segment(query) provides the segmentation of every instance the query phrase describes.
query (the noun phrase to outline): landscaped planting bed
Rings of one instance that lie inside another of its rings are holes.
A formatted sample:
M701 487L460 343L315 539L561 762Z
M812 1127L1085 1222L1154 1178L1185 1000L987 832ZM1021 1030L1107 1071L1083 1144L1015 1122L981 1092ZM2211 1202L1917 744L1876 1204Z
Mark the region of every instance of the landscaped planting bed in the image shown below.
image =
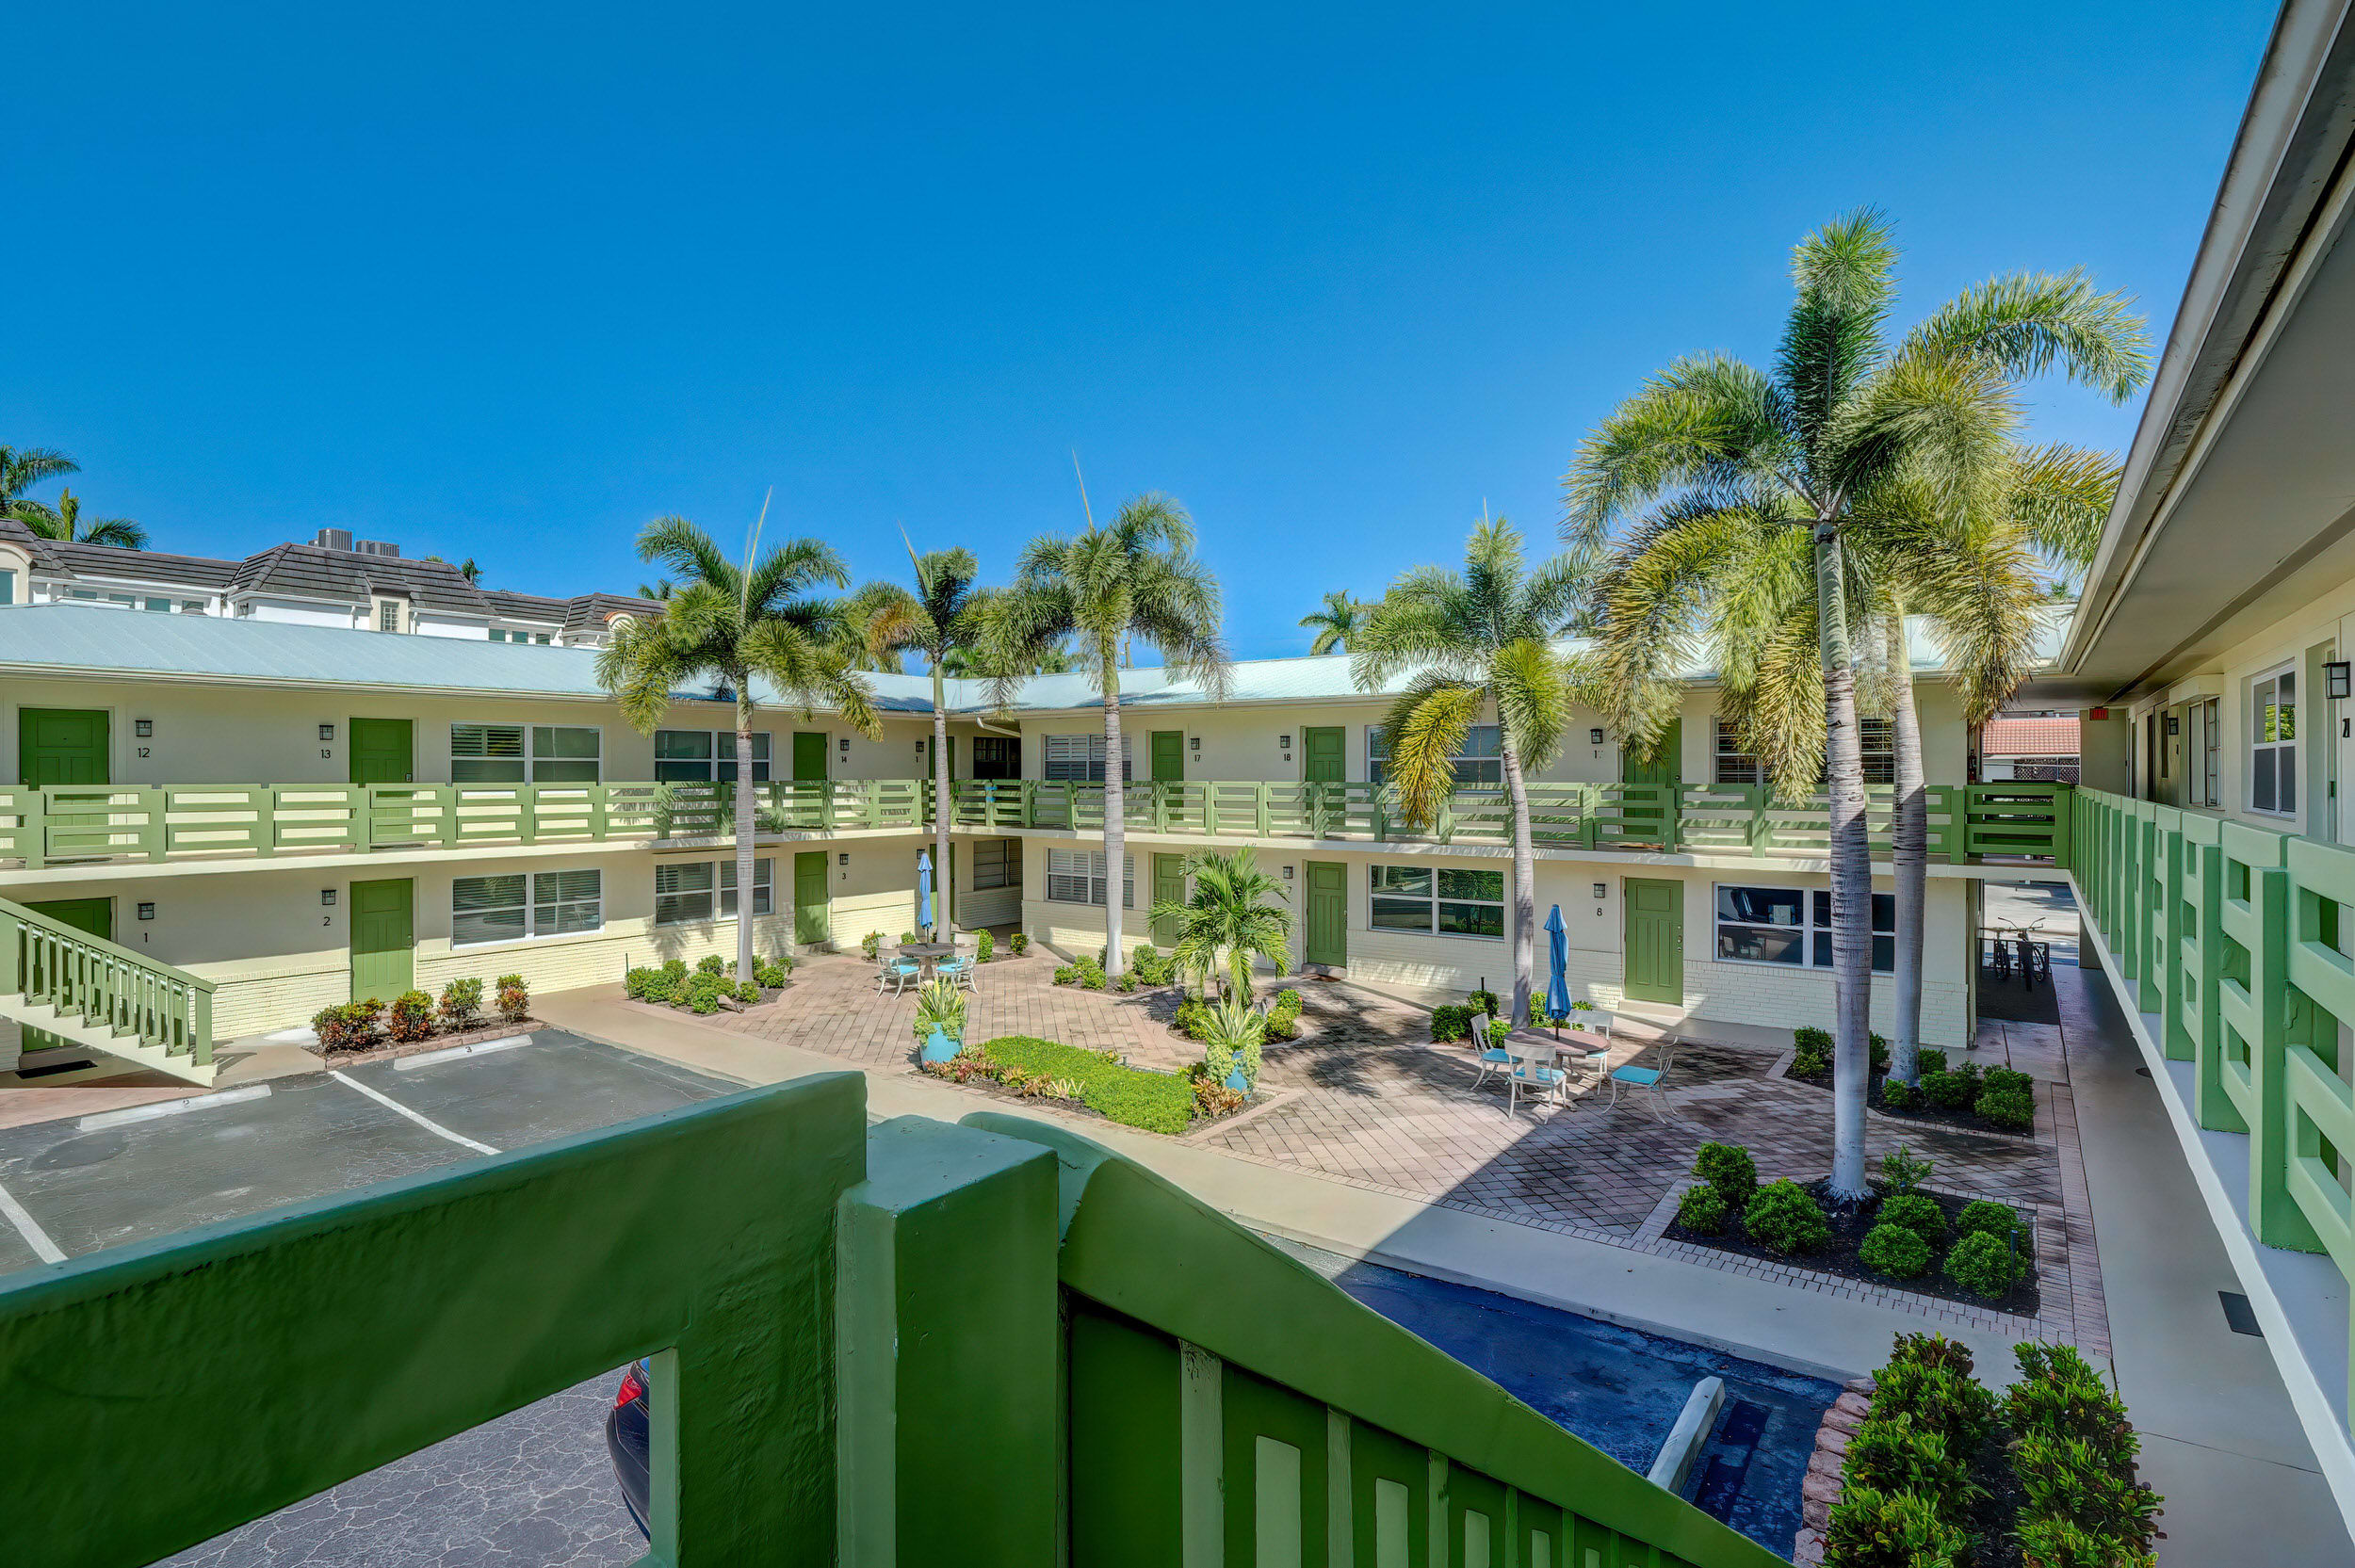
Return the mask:
M1891 1363L1877 1374L1869 1411L1849 1435L1840 1494L1824 1532L1822 1561L1829 1568L2143 1568L2152 1563L2160 1497L2136 1479L2138 1440L2121 1401L2072 1348L2027 1343L2014 1348L2022 1377L1999 1399L1978 1382L1968 1348L1939 1335L1899 1335ZM1803 1531L1799 1560L1813 1556Z
M1871 1037L1871 1079L1867 1100L1874 1109L1894 1118L1965 1130L2015 1136L2034 1134L2034 1081L2028 1075L1967 1060L1949 1071L1946 1050L1923 1047L1919 1088L1892 1082L1886 1076L1890 1062L1886 1042L1876 1034ZM1831 1038L1827 1031L1810 1027L1795 1031L1795 1053L1784 1075L1797 1081L1827 1089L1832 1085Z
M513 1035L531 1028L528 988L520 975L498 976L486 1010L483 980L477 978L456 979L446 986L438 1000L419 989L402 993L388 1006L374 997L322 1009L312 1021L318 1054L333 1065L343 1066Z
M2032 1219L2012 1206L1922 1189L1931 1167L1901 1151L1888 1157L1872 1199L1851 1209L1827 1201L1825 1181L1805 1186L1786 1180L1760 1187L1746 1149L1713 1142L1698 1151L1693 1172L1702 1179L1681 1198L1678 1218L1665 1232L1672 1239L1894 1289L1932 1296L2032 1318L2039 1313Z
M1006 1036L962 1047L950 1060L922 1063L923 1072L964 1085L993 1085L1016 1096L1064 1101L1119 1123L1159 1133L1182 1134L1197 1121L1214 1119L1241 1108L1248 1098L1201 1075L1161 1073L1129 1066L1113 1052L1094 1050L1027 1036Z
M740 987L730 977L731 963L716 955L707 955L691 970L683 960L674 959L658 967L636 967L625 972L625 994L628 998L703 1015L716 1014L723 1010L739 1010L773 998L788 981L793 961L788 955L776 961L755 960L754 983Z

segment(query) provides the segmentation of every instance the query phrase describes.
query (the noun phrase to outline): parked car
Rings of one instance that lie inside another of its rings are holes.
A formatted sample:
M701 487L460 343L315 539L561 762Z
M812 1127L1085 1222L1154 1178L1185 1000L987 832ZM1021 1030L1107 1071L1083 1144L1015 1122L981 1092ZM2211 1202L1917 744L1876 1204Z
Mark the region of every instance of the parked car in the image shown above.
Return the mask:
M642 1533L650 1536L648 1518L650 1485L650 1410L648 1397L649 1362L640 1360L625 1370L605 1423L607 1447L626 1507Z

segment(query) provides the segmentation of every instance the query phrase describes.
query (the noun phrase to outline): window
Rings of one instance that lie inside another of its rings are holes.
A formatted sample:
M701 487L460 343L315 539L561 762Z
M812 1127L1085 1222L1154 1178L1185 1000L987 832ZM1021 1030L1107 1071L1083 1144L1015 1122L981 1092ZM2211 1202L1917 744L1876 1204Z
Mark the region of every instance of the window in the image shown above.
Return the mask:
M1049 849L1048 900L1103 906L1106 900L1106 858L1101 851ZM1124 856L1123 906L1127 908L1134 906L1133 856Z
M593 868L454 879L452 886L452 941L455 946L597 930L602 928L601 870Z
M2193 743L2199 760L2192 768L2191 789L2194 795L2193 804L2211 808L2220 806L2219 777L2221 731L2218 700L2212 698L2195 704L2192 711Z
M181 603L180 607L181 613L192 615L203 615L207 613L207 602L203 600L186 600Z
M1457 788L1502 788L1501 727L1490 724L1470 726L1460 751L1453 758L1454 779ZM1368 777L1375 784L1385 784L1388 751L1381 726L1369 726L1367 734Z
M1014 737L979 736L972 742L972 777L978 780L1015 780L1021 778L1021 759L1020 739Z
M16 573L12 570L0 570L0 605L13 605L16 601Z
M1021 846L1017 839L983 839L973 842L973 889L977 891L1021 886L1023 881Z
M487 633L490 641L520 644L528 643L546 644L551 641L551 634L542 633L536 634L519 630L505 630L494 628Z
M401 628L400 604L398 600L384 599L378 602L377 615L378 630L389 633L398 633Z
M1832 963L1830 895L1828 891L1719 884L1715 889L1716 957L1718 961L1829 968ZM1873 969L1886 974L1894 968L1894 895L1872 894Z
M1504 931L1504 875L1502 870L1437 868L1425 865L1377 865L1371 866L1371 927L1375 929L1501 939Z
M151 612L170 613L174 607L173 601L168 597L151 596L144 600L144 610Z
M2297 732L2296 671L2286 668L2254 681L2251 695L2249 805L2252 810L2285 815L2297 812Z
M688 862L658 865L655 872L656 925L669 925L707 921L713 918L715 877L713 862Z
M1044 777L1049 780L1101 781L1105 779L1106 746L1104 735L1096 734L1047 736ZM1123 780L1131 778L1131 737L1125 734L1121 737Z
M1715 720L1712 782L1722 784L1760 784L1772 783L1758 757L1744 749L1740 726L1736 721L1720 716ZM1892 784L1894 781L1893 722L1889 719L1867 717L1859 719L1863 782L1868 784ZM1819 786L1828 775L1819 777Z
M601 776L601 728L509 724L454 724L451 728L451 776L454 783L596 783Z
M656 735L656 778L658 782L690 782L734 781L737 736L733 731L658 730ZM767 732L755 732L753 738L753 777L756 783L770 780L771 736Z
M760 857L755 861L753 913L755 918L772 913L772 879L773 860ZM723 918L734 918L738 913L737 883L737 862L732 858L718 862L721 894L721 913Z

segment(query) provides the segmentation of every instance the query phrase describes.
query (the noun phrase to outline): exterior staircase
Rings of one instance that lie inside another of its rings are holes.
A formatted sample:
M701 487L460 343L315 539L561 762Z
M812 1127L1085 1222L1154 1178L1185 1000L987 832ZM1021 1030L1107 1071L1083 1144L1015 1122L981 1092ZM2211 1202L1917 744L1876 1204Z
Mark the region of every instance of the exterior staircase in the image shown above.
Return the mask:
M214 1079L212 1015L215 983L0 898L0 1015L45 1031L60 1039L206 1086Z

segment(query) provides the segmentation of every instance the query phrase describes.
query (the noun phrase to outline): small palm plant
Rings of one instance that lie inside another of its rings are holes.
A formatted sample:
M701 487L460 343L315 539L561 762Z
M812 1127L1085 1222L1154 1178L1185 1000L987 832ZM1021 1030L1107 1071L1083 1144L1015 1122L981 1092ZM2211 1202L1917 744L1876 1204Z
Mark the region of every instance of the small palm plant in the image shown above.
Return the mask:
M1183 866L1193 889L1186 900L1159 900L1149 913L1152 923L1175 929L1172 961L1179 973L1195 976L1206 993L1212 976L1219 976L1223 995L1249 999L1254 961L1264 958L1281 974L1289 965L1292 920L1284 888L1258 867L1253 851L1245 848L1227 853L1205 849L1189 856Z
M1210 1010L1202 1027L1206 1077L1224 1086L1240 1071L1244 1092L1256 1088L1261 1062L1261 1048L1267 1022L1267 1010L1250 1005L1242 996L1229 996Z
M1344 590L1333 590L1326 593L1319 608L1300 620L1299 625L1316 631L1310 653L1315 656L1348 651L1351 641L1363 625L1372 606L1355 600Z

